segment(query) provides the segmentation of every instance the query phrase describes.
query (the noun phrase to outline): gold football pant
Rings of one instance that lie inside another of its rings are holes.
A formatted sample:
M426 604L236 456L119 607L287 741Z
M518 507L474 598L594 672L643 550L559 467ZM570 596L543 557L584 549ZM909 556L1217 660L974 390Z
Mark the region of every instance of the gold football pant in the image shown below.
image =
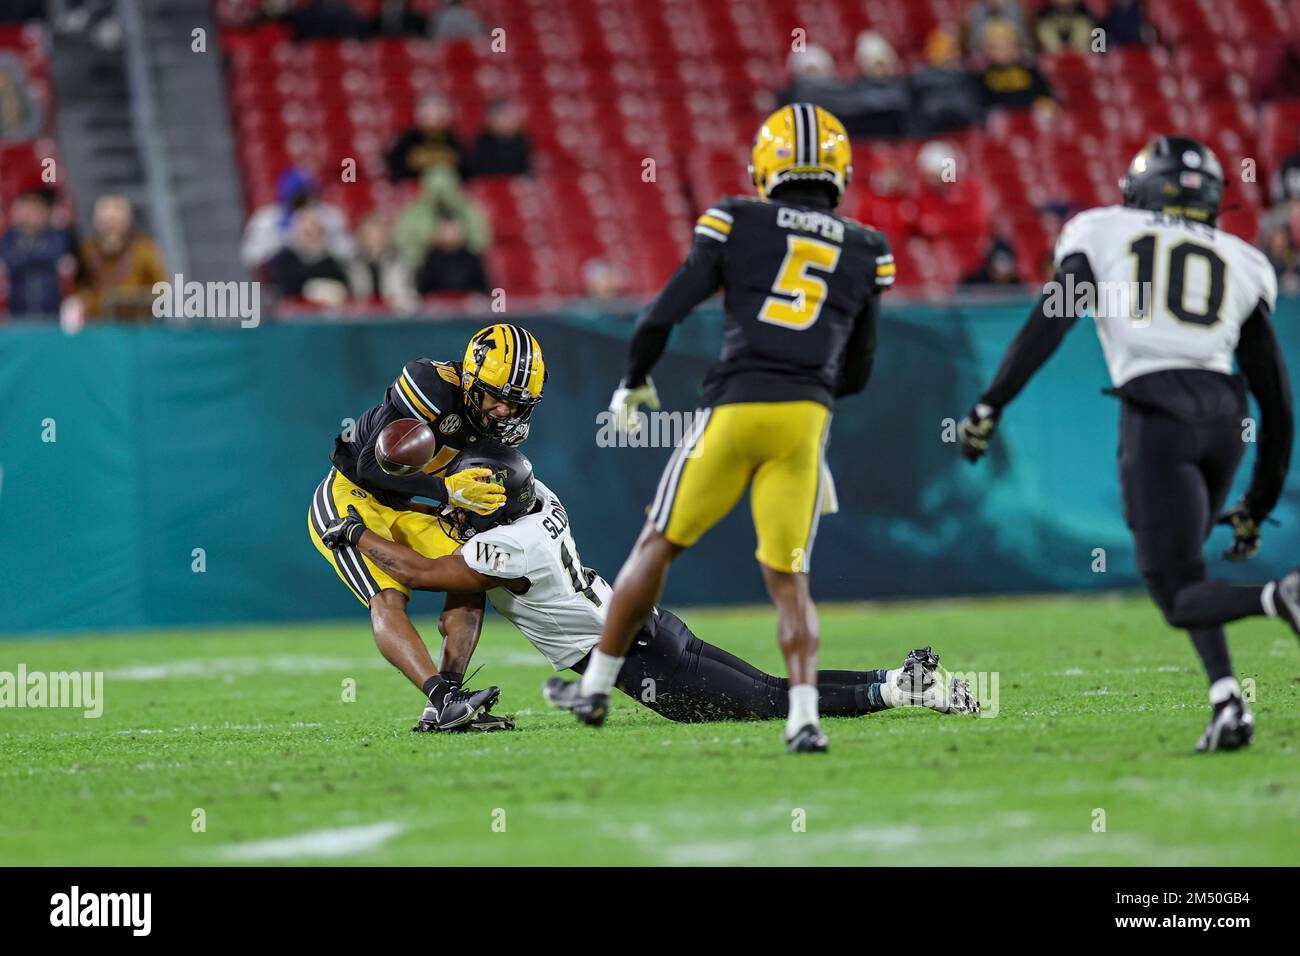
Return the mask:
M395 589L410 597L411 590L391 577L356 548L348 547L333 551L322 542L321 535L327 524L346 513L349 505L355 506L370 530L390 540L407 546L426 557L435 558L453 553L461 544L446 534L436 517L416 511L397 510L378 503L371 494L354 483L336 469L331 470L315 491L308 515L308 528L313 544L325 559L331 563L340 578L365 606L382 589Z
M758 542L755 555L761 563L781 572L807 572L822 504L824 453L831 417L828 407L812 401L729 404L700 410L666 467L648 518L673 543L688 548L735 507L746 488L751 486L751 508Z

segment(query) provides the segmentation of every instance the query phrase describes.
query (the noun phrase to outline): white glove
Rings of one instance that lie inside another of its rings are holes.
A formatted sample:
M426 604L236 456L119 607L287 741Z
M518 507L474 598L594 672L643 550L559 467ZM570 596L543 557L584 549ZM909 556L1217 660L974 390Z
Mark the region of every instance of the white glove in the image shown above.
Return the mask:
M614 417L616 427L621 434L635 435L642 426L644 419L638 412L639 405L645 404L650 410L657 410L661 407L657 393L651 379L647 378L643 385L633 388L619 387L614 392L609 405L609 411Z

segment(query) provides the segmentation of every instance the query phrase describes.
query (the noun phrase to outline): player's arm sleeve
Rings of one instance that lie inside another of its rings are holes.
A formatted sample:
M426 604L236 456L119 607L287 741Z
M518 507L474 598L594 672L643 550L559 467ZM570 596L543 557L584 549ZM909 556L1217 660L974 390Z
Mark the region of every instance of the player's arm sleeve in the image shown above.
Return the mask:
M876 345L876 330L879 312L879 295L873 293L855 318L853 329L846 345L844 361L834 394L835 399L862 392L869 380L873 364Z
M665 349L672 327L686 318L695 306L714 293L721 283L722 251L731 234L732 216L724 209L712 207L697 219L692 247L683 263L639 318L633 333L623 383L627 388L642 385Z
M1268 305L1262 300L1242 328L1236 352L1239 368L1259 406L1260 420L1257 452L1251 481L1245 496L1245 503L1252 517L1259 521L1270 513L1280 497L1288 471L1293 442L1294 422L1292 393L1283 354L1270 321Z
M978 402L1001 410L1020 392L1030 379L1055 351L1077 319L1071 303L1064 303L1058 290L1071 287L1078 288L1084 283L1093 284L1093 274L1086 255L1076 252L1064 257L1053 278L1056 293L1045 291L1005 354L994 380Z
M375 448L379 435L378 431L359 451L356 465L358 483L363 486L381 489L412 497L423 497L445 503L449 500L444 479L432 475L416 474L405 476L392 475L382 469L377 460Z

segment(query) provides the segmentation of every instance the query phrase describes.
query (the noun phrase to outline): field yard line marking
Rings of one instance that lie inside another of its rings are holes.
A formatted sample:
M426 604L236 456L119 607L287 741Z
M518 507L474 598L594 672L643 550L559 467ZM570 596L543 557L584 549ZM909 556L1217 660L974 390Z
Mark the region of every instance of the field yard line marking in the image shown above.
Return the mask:
M227 845L218 849L215 854L221 859L231 861L263 861L312 857L343 857L377 849L405 829L402 824L390 821L359 826L315 830L288 837L274 838Z

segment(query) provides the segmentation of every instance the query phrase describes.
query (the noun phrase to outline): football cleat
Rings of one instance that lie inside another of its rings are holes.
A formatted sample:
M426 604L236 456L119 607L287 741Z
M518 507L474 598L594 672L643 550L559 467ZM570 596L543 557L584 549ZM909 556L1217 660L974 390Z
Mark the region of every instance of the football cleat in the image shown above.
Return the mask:
M941 713L977 715L980 711L980 704L966 681L952 676L939 662L939 657L929 646L911 651L894 677L884 683L883 694L886 703L893 707L908 706L923 706Z
M1279 617L1286 621L1296 635L1300 638L1300 567L1277 580L1274 592L1274 605Z
M580 680L569 681L557 676L548 679L543 686L543 695L546 701L554 707L572 711L580 722L593 726L602 726L609 710L609 694L582 695Z
M815 724L807 724L787 740L787 753L828 753L828 738L819 726Z
M1196 744L1196 751L1201 752L1242 749L1253 741L1254 727L1254 717L1248 705L1236 694L1221 703L1214 706L1211 719L1203 736Z
M494 686L475 691L458 686L447 693L440 707L436 708L437 715L434 724L433 731L448 731L463 728L488 711L490 707L496 703L500 695L500 688Z
M469 722L449 730L442 730L438 725L438 711L431 703L427 703L421 716L415 725L411 728L413 732L425 733L438 732L460 732L508 730L514 730L516 725L512 718L491 713L485 710Z

